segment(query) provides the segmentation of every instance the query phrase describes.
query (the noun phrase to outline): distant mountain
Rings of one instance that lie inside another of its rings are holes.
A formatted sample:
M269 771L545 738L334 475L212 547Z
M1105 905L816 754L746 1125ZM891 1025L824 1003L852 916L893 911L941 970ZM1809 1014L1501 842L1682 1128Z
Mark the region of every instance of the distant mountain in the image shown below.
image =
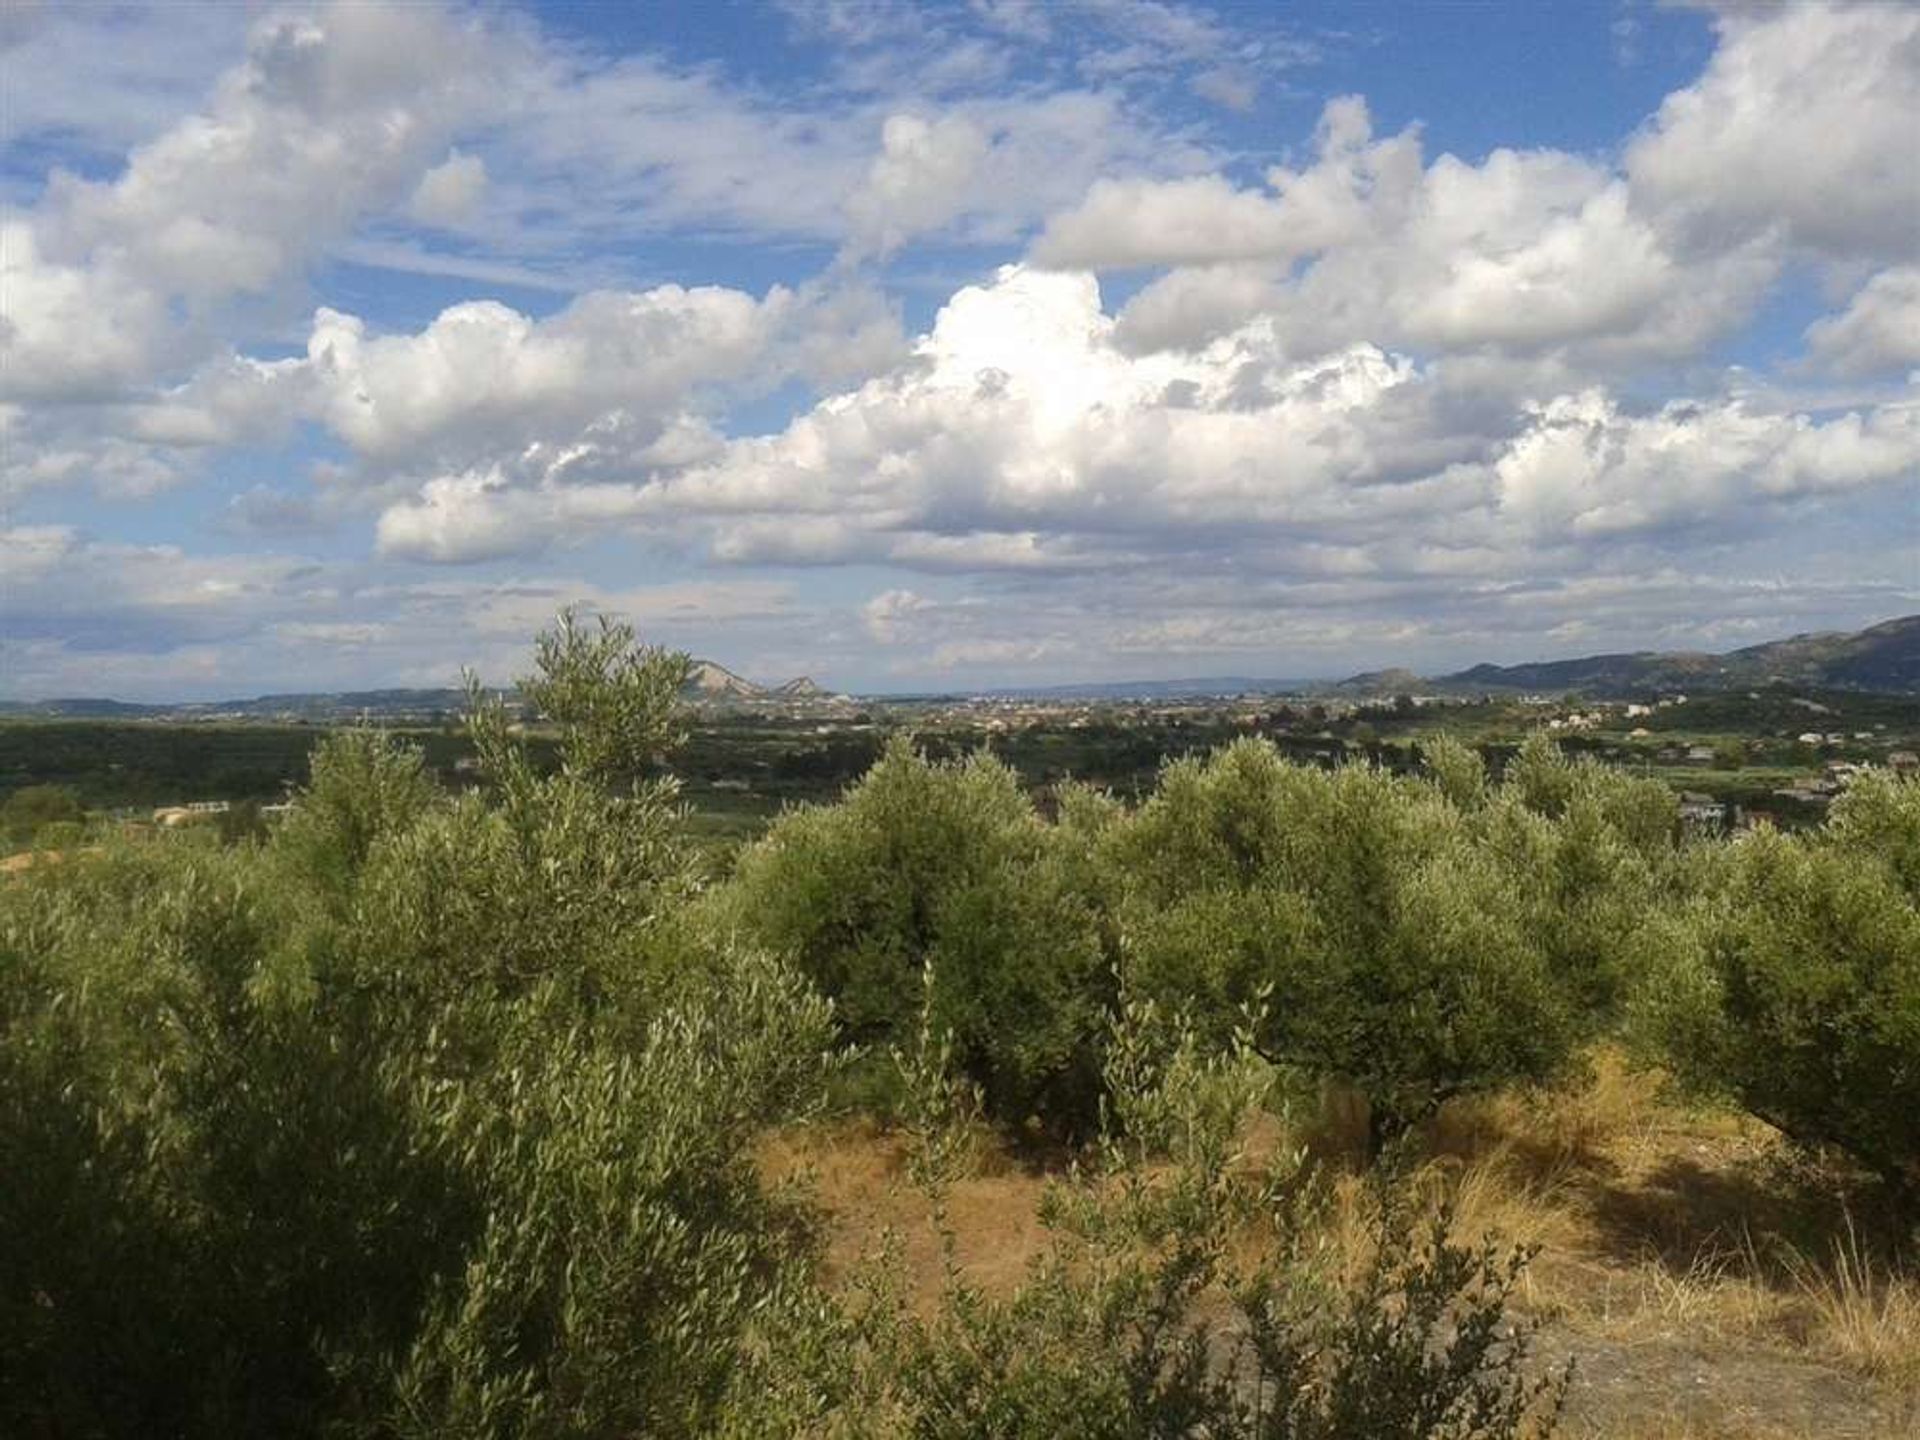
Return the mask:
M708 660L696 659L682 692L690 699L714 700L727 699L756 699L767 694L764 688L735 674L717 663Z
M1816 676L1835 688L1912 692L1920 690L1920 614L1886 621L1858 632L1803 635L1735 652L1731 656L1763 671L1767 679L1794 681Z
M26 702L0 702L0 714L79 718L132 719L141 718L156 711L157 707L106 699L76 698Z
M810 677L800 676L775 685L763 685L747 679L711 660L696 659L682 695L689 703L710 705L826 702L842 703L843 699L820 685Z
M0 717L194 721L235 720L334 723L371 719L392 722L435 723L464 712L468 700L463 690L451 688L411 689L394 688L363 691L274 694L210 702L139 704L92 698L33 701L0 701ZM758 685L711 661L696 660L681 697L690 704L710 706L737 704L817 704L836 708L847 703L808 677L798 677L774 688ZM518 702L512 690L491 691L512 705Z
M1574 659L1503 666L1483 664L1417 684L1453 692L1579 692L1597 695L1622 695L1659 691L1712 690L1773 684L1904 693L1920 693L1920 614L1886 621L1857 632L1808 633L1719 654L1699 652L1640 652L1605 654ZM1340 688L1354 687L1366 677L1355 677Z
M1312 688L1320 688L1320 683L1301 680L1227 676L1161 680L1139 680L1104 682L1087 682L1047 686L1006 686L958 692L970 695L1017 699L1109 701L1220 698L1247 695L1297 694Z
M1434 683L1406 668L1393 668L1355 675L1331 688L1340 693L1367 695L1397 695L1431 692Z

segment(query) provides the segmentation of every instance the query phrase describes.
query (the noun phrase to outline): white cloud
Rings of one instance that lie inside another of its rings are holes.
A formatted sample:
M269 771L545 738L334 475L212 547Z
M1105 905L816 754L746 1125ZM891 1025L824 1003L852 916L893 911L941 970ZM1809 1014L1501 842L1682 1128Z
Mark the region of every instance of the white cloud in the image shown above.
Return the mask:
M1810 351L1824 366L1842 375L1867 375L1920 366L1920 266L1911 265L1889 268L1872 276L1851 299L1843 312L1817 321L1806 331Z
M1118 92L1091 86L1008 87L1003 66L979 61L978 51L925 42L902 69L892 51L872 51L887 62L880 74L841 74L837 88L780 103L707 70L682 71L646 55L613 61L557 49L517 81L506 101L516 123L485 140L491 207L512 217L485 232L528 253L639 235L693 231L739 239L804 239L878 253L918 235L952 233L971 242L1014 240L1110 170L1167 175L1197 168L1209 158L1202 148ZM913 11L908 23L927 29Z
M868 634L878 643L889 644L901 640L909 630L912 617L931 608L935 603L908 589L892 589L872 596L862 608L862 619Z
M485 99L494 56L484 31L434 6L372 6L340 3L309 15L282 12L261 20L250 34L246 61L222 76L205 108L135 148L117 178L96 181L55 170L33 211L8 227L9 317L0 352L11 386L41 396L95 395L184 369L212 343L207 328L220 304L241 296L268 296L349 232L364 213L402 198L453 129Z
M445 161L424 174L415 188L409 207L410 214L422 223L441 229L456 228L474 216L487 187L486 166L481 156L456 152Z
M1675 401L1649 417L1629 417L1606 395L1588 391L1536 407L1528 425L1495 464L1500 508L1535 530L1584 538L1691 523L1744 524L1743 507L1920 478L1920 397L1818 422L1806 415L1751 412L1738 397L1712 406Z
M1031 251L1036 262L1064 267L1172 267L1131 302L1120 333L1132 348L1193 347L1259 314L1274 316L1295 355L1308 356L1362 340L1434 354L1479 349L1522 355L1564 350L1578 363L1603 370L1690 355L1750 316L1793 251L1837 260L1910 257L1920 219L1920 13L1909 7L1808 5L1727 10L1719 19L1720 45L1701 80L1670 95L1615 168L1561 151L1496 149L1477 163L1446 155L1424 162L1417 127L1376 142L1363 100L1350 96L1329 103L1316 136L1315 161L1301 170L1271 169L1264 187L1240 187L1219 173L1174 181L1101 179L1074 208L1053 216Z
M0 492L44 518L78 485L118 502L156 494L211 466L235 501L211 506L228 539L371 523L376 553L359 567L112 543L56 526L21 532L8 563L6 665L49 686L104 654L144 686L160 653L202 667L224 646L254 665L296 653L424 676L445 663L408 634L471 634L486 656L540 624L565 583L484 585L517 557L582 544L582 565L611 564L605 539L731 565L885 565L893 571L800 637L828 660L884 641L901 666L1049 668L1157 655L1307 653L1488 632L1567 636L1642 613L1681 633L1688 585L1750 626L1899 591L1897 540L1858 517L1914 492L1920 288L1913 261L1920 17L1898 6L1728 7L1712 62L1619 149L1427 156L1417 126L1376 137L1364 100L1330 102L1303 157L1251 177L1209 148L1193 95L1241 106L1304 51L1257 16L1147 0L806 7L820 45L789 76L600 49L510 10L344 3L189 19L199 54L135 11L11 10L0 27L6 65L85 70L72 94L26 74L0 133L73 162L42 185L11 179L0 237ZM1800 394L1719 367L1716 350L1790 267L1850 300L1808 328ZM954 248L1026 246L1035 264L959 290L910 346L896 300L977 262ZM671 630L683 604L792 640L791 593L735 590L641 600ZM720 243L739 243L744 288L656 283ZM416 320L421 296L557 289L557 309L476 297ZM1087 270L1164 270L1113 315ZM398 585L396 561L489 562L442 586ZM334 260L440 277L443 288L387 291ZM1785 580L1764 604L1730 578L1769 557ZM1852 587L1841 601L1802 578L1839 565ZM1842 517L1820 551L1792 546L1827 513Z
M1827 255L1900 258L1912 255L1920 204L1920 8L1869 1L1865 3L1727 7L1716 18L1720 45L1700 80L1668 96L1649 126L1627 151L1626 168L1637 198L1696 245L1718 250L1776 228L1796 245Z
M243 46L248 18L245 7L229 5L66 5L47 0L15 0L0 10L0 63L6 75L6 103L0 106L0 145L49 144L117 160L130 147L153 137L198 103L217 74Z
M1423 174L1418 127L1374 143L1366 101L1354 95L1328 101L1315 132L1316 163L1300 173L1277 167L1267 172L1269 191L1241 190L1217 175L1157 184L1149 180L1103 181L1095 185L1078 208L1053 218L1033 248L1037 262L1069 269L1148 265L1202 265L1235 260L1286 261L1341 246L1402 222L1414 205Z
M498 302L471 302L445 310L423 331L410 335L370 336L359 318L324 309L317 314L307 349L320 415L357 453L383 463L431 459L461 465L557 436L570 438L603 416L627 416L656 438L701 383L742 375L761 359L788 292L780 292L766 305L734 289L667 286L644 292L600 292L584 295L552 317L537 321Z
M61 263L45 257L31 227L21 222L0 223L0 342L0 399L72 398L109 394L147 375L152 350L167 323L162 296L111 273L93 274L82 266Z
M848 200L855 236L884 254L911 236L949 221L963 206L990 145L987 136L967 118L955 115L931 122L914 115L890 115L882 129L882 150L870 169L864 185Z
M1221 175L1207 175L1166 182L1141 179L1097 181L1077 208L1050 220L1033 253L1040 262L1065 268L1191 265L1238 260L1277 259L1312 249L1310 237L1303 237L1280 205L1262 194L1237 189Z
M1329 103L1317 131L1317 160L1302 171L1270 171L1268 191L1237 189L1218 176L1171 182L1105 182L1094 187L1080 207L1051 221L1033 251L1041 264L1176 267L1136 295L1122 318L1122 342L1138 350L1193 347L1260 314L1273 317L1293 355L1308 357L1363 340L1437 354L1481 349L1525 355L1570 348L1586 363L1605 365L1691 352L1745 315L1777 271L1778 256L1763 241L1701 260L1681 259L1633 205L1628 186L1599 165L1561 152L1497 150L1477 165L1446 155L1425 164L1417 128L1376 142L1364 102L1349 96Z
M1736 393L1636 416L1599 388L1528 401L1492 368L1415 363L1364 343L1305 362L1292 360L1273 319L1254 320L1198 351L1127 354L1090 276L1007 267L990 283L957 292L906 362L852 390L827 398L774 435L693 446L671 463L641 443L646 433L597 430L548 441L531 464L481 466L437 478L381 517L380 540L388 552L444 561L496 557L621 527L683 541L704 537L715 558L738 564L883 562L927 572L1064 574L1136 566L1157 555L1267 553L1288 568L1496 572L1528 548L1600 544L1622 536L1662 537L1708 521L1744 530L1767 507L1911 478L1920 459L1920 407L1909 399L1823 419L1774 409Z

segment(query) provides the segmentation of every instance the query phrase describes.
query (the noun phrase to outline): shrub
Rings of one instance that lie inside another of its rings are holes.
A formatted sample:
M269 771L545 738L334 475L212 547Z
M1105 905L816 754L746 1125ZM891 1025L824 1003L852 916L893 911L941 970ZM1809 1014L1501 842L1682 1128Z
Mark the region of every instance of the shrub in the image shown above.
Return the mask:
M1125 918L1131 979L1167 1004L1197 1000L1217 1035L1226 1019L1262 997L1271 999L1255 1042L1268 1057L1352 1083L1369 1097L1376 1146L1456 1093L1550 1075L1566 1061L1580 1032L1578 1007L1553 968L1508 871L1451 802L1425 784L1359 765L1331 773L1287 764L1266 742L1248 740L1166 770L1157 793L1116 837L1130 885Z
M1668 975L1657 1011L1675 1071L1702 1088L1728 1094L1755 1115L1800 1142L1838 1147L1908 1192L1920 1181L1920 1030L1920 912L1886 859L1852 848L1858 814L1835 836L1807 840L1761 831L1701 861L1703 897L1691 917L1691 949Z
M948 764L931 764L898 739L839 805L790 813L742 857L724 907L725 922L778 953L790 955L835 1004L843 1035L852 1042L880 1048L902 1041L915 1023L924 968L936 974L935 1023L953 1042L960 1069L983 1090L990 1115L1016 1126L1032 1116L1067 1133L1090 1123L1098 1103L1098 1044L1106 970L1092 916L1070 887L1058 835L1042 823L1011 770L983 755Z
M1245 1053L1209 1055L1192 1031L1170 1024L1149 1004L1124 1007L1106 1047L1107 1120L1089 1163L1050 1191L1042 1209L1053 1240L1012 1296L997 1299L971 1287L952 1269L936 1313L917 1317L882 1287L855 1323L833 1317L840 1375L803 1331L794 1348L811 1365L810 1384L763 1386L786 1400L785 1431L799 1433L823 1421L826 1399L841 1433L957 1437L1215 1437L1219 1440L1424 1440L1545 1436L1555 1425L1564 1375L1528 1376L1531 1333L1507 1311L1525 1256L1454 1242L1451 1207L1424 1208L1397 1182L1382 1179L1368 1224L1370 1243L1350 1275L1318 1238L1325 1196L1292 1151L1257 1164L1238 1147L1241 1130L1262 1089L1259 1067ZM938 1218L948 1173L938 1129L926 1131L919 1172Z
M749 952L704 947L666 956L693 932L666 923L687 898L667 790L624 771L659 725L638 725L632 695L580 698L595 687L640 686L652 717L658 669L629 665L604 631L590 647L558 640L566 687L562 773L540 777L494 711L475 716L497 776L493 796L450 801L425 781L418 754L371 731L336 736L316 751L313 779L268 847L146 845L31 873L0 890L0 1268L0 1430L25 1434L691 1435L709 1432L764 1296L799 1286L803 1252L747 1163L752 1136L809 1106L830 1074L828 1009L791 970Z
M15 846L34 843L44 828L62 824L83 825L86 814L77 795L65 787L44 784L26 786L14 792L0 808L0 836Z

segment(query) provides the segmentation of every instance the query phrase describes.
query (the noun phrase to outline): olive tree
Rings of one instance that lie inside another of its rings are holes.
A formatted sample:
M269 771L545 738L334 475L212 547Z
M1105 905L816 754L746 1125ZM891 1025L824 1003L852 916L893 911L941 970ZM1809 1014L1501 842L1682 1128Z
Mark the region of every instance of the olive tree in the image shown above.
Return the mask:
M941 765L927 761L904 739L895 739L869 773L837 804L792 812L741 857L722 912L741 934L794 959L835 1004L843 1036L880 1054L910 1034L920 1005L922 972L933 971L935 1024L953 1040L961 1070L983 1090L991 1115L1016 1125L1034 1117L1060 1131L1085 1127L1098 1105L1098 1044L1106 971L1092 916L1067 879L1067 854L1006 766L983 755Z
M742 947L707 943L678 917L690 901L670 788L646 773L671 735L675 661L636 651L623 629L563 624L542 642L529 692L562 735L560 773L544 775L500 712L481 706L474 720L493 788L455 800L437 791L412 748L367 730L333 736L316 751L312 779L267 847L131 844L0 886L0 1216L0 1429L25 1434L687 1435L711 1433L767 1297L804 1285L804 1250L750 1163L759 1130L806 1110L831 1073L828 1007L791 968Z
M1370 1100L1375 1146L1456 1094L1550 1075L1566 1061L1579 1034L1578 1009L1532 925L1508 870L1449 799L1425 783L1356 764L1331 773L1288 763L1265 741L1247 740L1168 768L1155 795L1115 837L1131 880L1125 922L1131 978L1168 1004L1196 1002L1217 1028L1258 999L1265 1013L1254 1042L1269 1058L1353 1084Z
M1676 1073L1703 1089L1725 1095L1798 1142L1846 1151L1909 1197L1920 1183L1920 910L1898 871L1900 847L1914 844L1910 833L1881 836L1864 815L1843 813L1836 833L1805 840L1768 831L1742 838L1725 852L1700 855L1700 896L1658 993L1648 997ZM1864 851L1854 843L1868 834L1893 843Z

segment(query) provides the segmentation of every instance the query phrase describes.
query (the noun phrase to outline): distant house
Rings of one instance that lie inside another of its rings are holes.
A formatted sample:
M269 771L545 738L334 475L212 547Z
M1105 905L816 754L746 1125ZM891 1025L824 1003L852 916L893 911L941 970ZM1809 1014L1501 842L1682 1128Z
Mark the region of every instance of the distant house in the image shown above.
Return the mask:
M1901 750L1892 752L1888 755L1887 762L1889 767L1899 774L1910 775L1920 771L1920 756L1912 751Z
M1681 792L1678 809L1683 824L1700 829L1715 830L1724 829L1728 823L1729 807L1710 795L1697 792Z
M160 807L152 812L152 822L165 828L174 828L211 819L215 815L226 813L230 808L230 801L196 801L174 806Z
M1715 759L1715 752L1713 747L1709 745L1695 745L1688 748L1686 752L1686 760L1688 764L1703 765L1711 765Z
M1797 736L1798 743L1812 745L1823 744L1824 738L1820 732L1803 732Z

